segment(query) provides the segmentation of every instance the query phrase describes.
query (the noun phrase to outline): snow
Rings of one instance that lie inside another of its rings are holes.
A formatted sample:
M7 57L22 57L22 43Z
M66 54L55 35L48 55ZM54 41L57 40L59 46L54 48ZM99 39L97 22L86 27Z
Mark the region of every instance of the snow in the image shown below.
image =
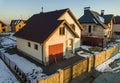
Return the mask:
M86 50L90 50L88 49L91 48L91 46L81 45L81 49L82 48Z
M0 37L1 44L0 42L0 44L3 48L0 48L0 50L4 56L6 56L5 60L6 60L8 64L9 62L11 67L13 67L11 68L15 70L15 65L16 65L19 71L20 72L25 74L27 79L31 80L31 83L36 83L37 80L43 78L47 77L47 75L43 73L41 72L43 72L42 68L38 66L26 59L17 54L11 54L4 52L7 50L5 48L9 48L15 46L16 44L16 38L12 36L14 35L12 34L9 36ZM3 81L6 81L4 78ZM12 79L10 78L8 77L8 79ZM8 82L6 83L10 83L12 82ZM18 82L13 82L16 83ZM10 63L9 61L10 59ZM14 77L13 75L12 77Z
M47 77L47 75L43 73L41 72L43 72L42 68L38 66L24 58L16 54L13 54L11 55L7 53L2 53L7 57L6 60L7 62L7 58L12 62L16 64L19 69L20 70L22 70L19 72L24 72L24 73L27 77L27 78L32 80L32 83L36 83L37 79L43 78Z
M0 58L0 83L20 83L10 71L6 66L2 60Z
M99 53L101 52L96 51L91 51L91 53L90 53L83 51L79 51L76 53L80 56L84 57L85 58L89 58L87 57L93 56L94 53L94 55ZM92 46L81 45L81 48L88 51L90 50L88 49L93 47ZM91 54L92 52L93 54Z
M91 56L91 54L89 53L87 53L83 51L80 51L76 53L81 56L86 58Z
M96 67L96 70L102 72L112 72L119 68L120 66L119 64L119 67L113 69L108 65L111 63L115 60L120 58L120 53L119 53L117 54L106 61L100 65ZM118 71L117 70L117 72L118 72Z
M100 16L98 16L99 20L104 23L104 18Z
M93 18L93 21L97 24L99 23Z
M6 48L16 45L16 41L11 40L10 38L12 38L12 37L8 38L10 37L1 37L0 41L1 39L1 44L3 48ZM15 38L13 38L13 39L14 39Z
M5 53L3 54L13 62L16 63L16 64L20 69L24 71L24 73L28 74L32 72L33 72L34 69L39 72L42 72L43 71L42 68L41 68L37 66L31 62L24 58L19 56L19 55L16 54L10 55L7 53Z

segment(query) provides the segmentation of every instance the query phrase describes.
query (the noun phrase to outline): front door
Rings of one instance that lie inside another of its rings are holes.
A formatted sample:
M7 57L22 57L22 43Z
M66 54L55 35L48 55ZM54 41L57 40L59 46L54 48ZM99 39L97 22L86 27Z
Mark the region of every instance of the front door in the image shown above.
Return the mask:
M73 53L73 39L70 39L66 41L66 52L68 56L70 54Z

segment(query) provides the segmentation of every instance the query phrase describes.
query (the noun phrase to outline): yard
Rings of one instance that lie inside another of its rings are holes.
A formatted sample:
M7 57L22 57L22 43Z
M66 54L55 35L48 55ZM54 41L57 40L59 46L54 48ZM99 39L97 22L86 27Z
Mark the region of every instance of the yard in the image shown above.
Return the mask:
M82 60L85 58L87 58L94 54L97 54L104 50L105 50L115 45L120 42L118 39L116 42L112 42L108 44L106 48L96 47L94 47L82 45L78 51L76 52L78 56L72 58L67 60L65 60L49 66L43 67L38 66L30 61L26 59L20 55L16 53L14 49L13 49L16 44L16 38L11 35L9 36L1 36L0 39L0 48L2 54L4 54L2 55L8 59L6 61L14 68L11 69L15 69L15 73L17 71L19 76L20 73L21 75L21 72L25 74L26 77L27 75L27 77L32 83L36 83L37 78L38 79L47 77L47 75L50 75L56 72L57 72L58 69L67 67L69 65L73 64L77 61ZM109 80L110 81L113 77L117 77L115 79L116 82L114 82L117 83L119 82L120 68L120 58L119 60L120 56L120 54L119 52L116 56L110 59L104 63L100 65L95 69L97 70L96 73L102 72L98 75L97 76L93 81L93 78L91 83L99 83L100 80L103 80L103 83L110 83ZM10 63L9 63L9 59L12 62ZM82 83L90 83L85 81L85 82ZM16 70L15 66L17 66L17 70ZM111 83L114 83L113 80L114 81L113 79L112 82ZM1 80L5 81L4 79ZM77 82L79 83L81 81Z
M95 70L94 70L87 76L86 77L88 78L82 79L80 78L82 77L79 77L75 79L71 82L69 83L81 83L79 82L84 83L102 83L100 82L105 83L120 83L120 53L117 54L113 57L112 57L106 61L102 64L96 67ZM99 51L105 50L109 48L118 44L119 42L120 44L120 40L119 39L114 42L109 43L106 48L105 48L101 50L98 50L101 49L97 47L99 49L97 50L95 49L96 47L87 46L83 45L82 44L81 48L86 50L86 52L80 51L77 53L81 56L87 58L91 56L92 54L96 54L101 52ZM92 48L92 52L91 50Z
M0 83L20 83L11 72L0 58Z
M38 66L30 61L24 58L17 54L15 54L14 49L13 53L9 53L8 50L9 52L12 47L13 49L16 44L16 41L14 37L11 35L9 36L1 36L0 39L0 50L2 59L4 59L4 60L13 70L14 71L21 77L21 74L25 76L23 77L26 77L27 80L28 78L30 82L35 83L36 83L37 79L43 78L47 76L47 75L43 73L42 74L43 70L40 66Z

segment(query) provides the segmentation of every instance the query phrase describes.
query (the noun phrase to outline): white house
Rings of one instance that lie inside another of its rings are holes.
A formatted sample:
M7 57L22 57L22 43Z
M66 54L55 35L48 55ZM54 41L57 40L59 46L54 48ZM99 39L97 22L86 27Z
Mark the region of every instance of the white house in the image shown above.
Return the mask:
M29 18L25 26L19 31L15 34L17 41L17 47L20 51L25 53L30 57L39 62L45 65L47 65L53 63L57 61L61 61L63 58L71 56L71 55L74 56L75 50L80 47L81 39L81 33L82 27L70 10L71 9L61 9L63 10L59 10L48 12L42 12L38 14L33 15L31 18Z

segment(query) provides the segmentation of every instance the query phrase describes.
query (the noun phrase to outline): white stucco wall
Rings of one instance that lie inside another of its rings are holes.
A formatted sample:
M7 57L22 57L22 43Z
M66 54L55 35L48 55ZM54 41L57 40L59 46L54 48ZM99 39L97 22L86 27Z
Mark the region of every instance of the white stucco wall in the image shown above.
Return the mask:
M46 59L47 63L49 60L49 46L52 45L59 44L63 43L63 49L64 55L66 55L65 50L66 52L66 41L70 39L73 39L73 43L74 42L74 38L75 39L73 35L69 32L69 29L65 28L65 35L60 35L59 33L59 29L58 27L54 33L54 35L52 35L44 45L44 47L45 51L44 49L45 53L44 52ZM75 49L75 47L73 44L73 49ZM62 25L61 27L63 27Z
M80 38L75 38L74 43L75 41L75 48L81 47L80 46L81 40L81 31L79 27L73 19L69 14L68 12L67 12L58 19L63 20L65 19L69 24L74 24L75 26L75 31L79 36Z
M38 60L42 61L42 46L38 43L27 40L20 38L16 38L17 42L17 48L21 51L22 51L27 54L38 59ZM34 49L34 44L37 44L38 46L38 50ZM31 44L31 47L28 47L28 42L32 43Z

